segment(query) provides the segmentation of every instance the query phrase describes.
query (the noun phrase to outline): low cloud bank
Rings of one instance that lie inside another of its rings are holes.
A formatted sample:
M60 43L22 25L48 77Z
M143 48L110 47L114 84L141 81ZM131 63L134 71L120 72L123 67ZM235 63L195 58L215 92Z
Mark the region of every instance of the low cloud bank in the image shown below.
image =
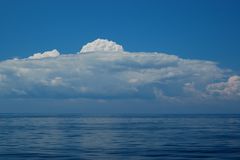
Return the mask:
M98 39L82 47L80 54L62 55L56 50L35 54L26 59L8 60L0 62L0 98L61 98L72 99L76 98L99 99L156 99L160 102L165 101L170 101L174 103L189 101L193 102L208 101L219 99L238 100L240 97L240 77L236 75L232 75L219 67L214 62L208 61L183 59L176 56L163 53L131 53L124 51L122 46L111 41ZM84 54L90 52L93 54Z

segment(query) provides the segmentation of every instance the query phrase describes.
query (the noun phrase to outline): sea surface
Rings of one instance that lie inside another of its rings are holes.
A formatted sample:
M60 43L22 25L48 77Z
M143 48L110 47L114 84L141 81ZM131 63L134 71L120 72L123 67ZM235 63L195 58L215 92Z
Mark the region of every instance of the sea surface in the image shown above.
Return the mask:
M105 160L152 159L168 160L173 159L187 159L192 160L199 159L218 160L222 159L227 160L240 160L240 115L156 115L152 116L144 115L126 115L104 116L64 115L42 115L34 114L30 115L4 114L0 114L0 160L38 160L45 159L66 160L83 159L96 160L100 159Z

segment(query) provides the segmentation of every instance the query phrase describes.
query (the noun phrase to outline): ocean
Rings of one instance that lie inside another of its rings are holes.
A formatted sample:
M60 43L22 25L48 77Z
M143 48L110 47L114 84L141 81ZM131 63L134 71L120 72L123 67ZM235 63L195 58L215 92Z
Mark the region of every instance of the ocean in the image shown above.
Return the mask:
M66 160L84 159L89 160L96 160L100 159L105 160L123 160L127 159L146 160L158 159L163 160L177 160L181 159L192 160L198 159L219 160L240 160L240 115L120 115L96 116L71 114L65 115L15 114L0 114L0 160L39 160L43 159Z

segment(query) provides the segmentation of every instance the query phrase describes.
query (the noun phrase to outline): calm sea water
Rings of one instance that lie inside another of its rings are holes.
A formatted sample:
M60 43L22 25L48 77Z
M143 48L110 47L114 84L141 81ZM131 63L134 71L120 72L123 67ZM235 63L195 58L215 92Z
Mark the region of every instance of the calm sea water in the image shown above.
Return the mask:
M212 159L216 160L221 159L240 159L240 115L170 115L148 116L92 116L70 115L51 115L47 116L41 115L0 115L0 160L4 160L51 159L63 160L68 159L105 159L161 159L165 160L172 159Z

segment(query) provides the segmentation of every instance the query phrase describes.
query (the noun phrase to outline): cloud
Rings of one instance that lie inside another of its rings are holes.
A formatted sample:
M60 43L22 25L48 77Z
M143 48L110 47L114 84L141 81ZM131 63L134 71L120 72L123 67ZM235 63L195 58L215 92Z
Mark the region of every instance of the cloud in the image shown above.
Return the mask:
M109 52L122 52L124 51L122 46L118 44L115 43L115 42L107 40L108 39L96 39L96 40L87 44L83 46L80 52L82 53L97 52L102 52L100 51Z
M99 39L83 47L80 54L71 54L61 55L55 50L38 55L35 55L28 59L8 60L0 62L0 98L40 98L69 99L81 98L106 100L109 99L154 99L160 102L166 101L176 103L192 101L199 102L199 100L208 101L225 97L232 98L240 98L240 80L239 76L234 76L217 66L215 62L208 61L183 59L176 56L163 53L136 53L123 51L122 47L111 41L103 40ZM89 51L93 52L90 54L84 54Z
M39 59L53 57L57 57L61 54L55 49L51 51L47 51L41 54L42 53L36 53L32 56L28 57L30 59Z
M228 82L222 82L210 84L207 86L207 90L210 94L220 96L223 98L240 98L240 76L234 75L236 76L232 76L226 81Z

